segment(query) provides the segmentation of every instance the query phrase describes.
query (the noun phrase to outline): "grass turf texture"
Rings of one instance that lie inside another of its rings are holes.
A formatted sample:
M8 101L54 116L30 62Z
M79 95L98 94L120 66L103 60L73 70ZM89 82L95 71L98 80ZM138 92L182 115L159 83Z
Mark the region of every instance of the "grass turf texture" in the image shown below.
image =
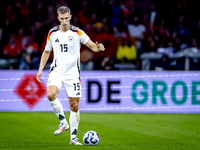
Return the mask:
M26 113L0 112L0 149L19 150L27 150L31 149L36 150L57 150L65 149L88 150L127 150L131 149L140 150L161 150L165 149L174 150L181 150L186 149L195 150L200 149L200 114L132 114L92 113L81 113L81 119L77 136L82 144L82 137L86 131L93 130L97 132L100 137L100 143L96 146L79 146L69 145L70 136L69 135L69 131L63 133L59 136L54 136L54 132L57 128L59 124L57 117L54 113ZM66 113L66 117L69 118L69 113Z

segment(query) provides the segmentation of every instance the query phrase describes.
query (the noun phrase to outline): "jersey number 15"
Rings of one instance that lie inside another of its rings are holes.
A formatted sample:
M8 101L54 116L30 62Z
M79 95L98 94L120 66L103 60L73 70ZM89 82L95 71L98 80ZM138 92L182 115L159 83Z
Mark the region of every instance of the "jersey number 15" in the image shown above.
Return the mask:
M67 52L68 50L67 44L60 44L61 50L61 52Z

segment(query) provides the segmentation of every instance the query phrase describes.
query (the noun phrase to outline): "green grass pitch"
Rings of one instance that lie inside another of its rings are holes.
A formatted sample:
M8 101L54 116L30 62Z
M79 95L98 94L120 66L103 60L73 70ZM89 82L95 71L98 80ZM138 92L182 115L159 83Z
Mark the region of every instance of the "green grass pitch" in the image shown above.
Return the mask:
M96 146L79 146L69 145L70 136L69 135L69 131L64 132L59 136L54 136L54 132L57 128L59 124L57 117L54 113L43 113L1 112L0 115L0 150L47 150L69 150L73 149L78 150L200 150L200 114L135 114L105 113L81 113L81 118L77 135L81 143L82 141L82 137L86 131L93 130L97 132L100 137L100 143ZM69 118L69 113L66 113L66 117Z

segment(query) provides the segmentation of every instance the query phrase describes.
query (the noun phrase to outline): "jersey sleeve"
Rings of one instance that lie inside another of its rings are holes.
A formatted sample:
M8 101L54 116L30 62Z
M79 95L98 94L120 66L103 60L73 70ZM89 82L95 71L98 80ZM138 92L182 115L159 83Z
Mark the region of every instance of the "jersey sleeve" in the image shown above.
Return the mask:
M88 35L83 31L79 29L78 32L79 37L80 35L80 41L82 44L86 44L90 39Z
M52 31L51 31L48 33L47 40L45 48L46 51L52 51L52 42L50 36L51 38Z

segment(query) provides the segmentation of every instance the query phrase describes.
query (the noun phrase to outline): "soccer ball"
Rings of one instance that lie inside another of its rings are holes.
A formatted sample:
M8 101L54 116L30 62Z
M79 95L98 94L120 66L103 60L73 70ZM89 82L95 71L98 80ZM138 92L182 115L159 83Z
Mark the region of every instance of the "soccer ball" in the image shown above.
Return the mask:
M85 133L83 137L83 143L87 146L94 146L98 144L100 139L99 138L99 134L98 136L97 132L93 131L89 131Z

